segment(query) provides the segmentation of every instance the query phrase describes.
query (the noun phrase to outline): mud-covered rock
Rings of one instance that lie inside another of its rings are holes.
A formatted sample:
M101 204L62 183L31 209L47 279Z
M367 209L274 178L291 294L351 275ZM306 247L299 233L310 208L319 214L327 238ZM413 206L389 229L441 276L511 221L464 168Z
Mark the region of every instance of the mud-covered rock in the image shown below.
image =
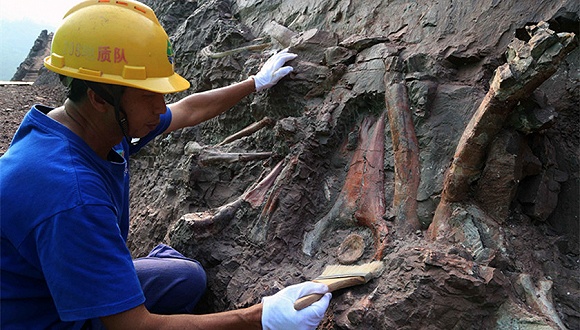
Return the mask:
M189 15L183 13L173 35L178 59L177 69L192 82L192 91L214 88L252 75L271 53L288 46L299 56L290 63L295 71L270 90L252 96L219 118L161 139L153 161L133 175L133 189L146 192L141 196L133 195L134 209L131 246L138 256L142 246L155 244L158 240L146 238L151 229L141 224L143 204L149 196L172 209L172 215L150 226L167 229L166 242L172 243L187 255L199 259L208 271L209 291L199 311L211 311L246 306L290 284L317 277L326 264L339 263L340 246L351 234L363 237L366 245L360 263L374 255L373 231L343 213L319 237L313 255L303 254L304 237L324 215L332 214L361 138L357 136L364 118L385 111L385 75L406 85L419 150L420 180L417 195L417 215L424 229L429 225L443 189L443 179L461 135L487 91L495 69L505 63L507 46L518 35L526 42L528 22L547 21L555 32L573 32L578 4L569 1L547 4L533 1L524 5L514 1L477 3L475 8L445 1L434 4L383 1L354 5L344 1L209 1L189 8ZM405 237L390 207L396 177L391 130L384 131L385 219L389 234L385 258L391 269L367 285L336 292L322 329L443 329L457 327L481 329L531 326L529 320L556 330L559 325L549 310L520 308L522 300L511 290L519 275L529 274L537 282L551 276L555 289L544 294L552 295L563 325L574 328L580 318L559 286L578 282L569 275L556 277L557 264L571 274L579 269L572 263L537 264L533 254L518 254L519 249L533 250L534 242L541 237L550 242L550 226L563 228L563 222L551 225L555 213L577 226L578 218L573 197L561 196L577 187L577 125L560 118L578 118L573 109L578 100L573 78L575 52L543 86L535 101L521 103L518 116L506 120L505 137L497 139L482 174L470 186L482 206L462 205L450 219L458 224L454 241L432 245L421 231ZM205 236L186 231L179 219L188 213L201 215L229 204L280 161L284 168L263 204L258 209L242 203L230 220ZM205 166L194 157L170 151L174 142L182 148L192 139L203 145L212 145L268 115L275 124L219 148L223 151L273 152L272 160ZM542 245L546 255L561 255L564 260L578 260L578 240L561 231L560 250L549 252L549 243ZM215 52L272 41L272 47L259 51L244 51L216 59L199 57L201 50L210 45ZM171 186L166 197L146 193L151 185L167 181ZM538 140L546 134L560 152L550 155ZM427 249L449 263L424 262ZM541 183L552 188L549 199L540 198ZM566 180L550 169L557 169L570 177ZM149 1L153 7L164 7L161 1ZM186 175L169 175L177 169ZM533 41L548 46L550 40ZM544 219L543 226L532 219ZM534 234L526 235L527 226Z

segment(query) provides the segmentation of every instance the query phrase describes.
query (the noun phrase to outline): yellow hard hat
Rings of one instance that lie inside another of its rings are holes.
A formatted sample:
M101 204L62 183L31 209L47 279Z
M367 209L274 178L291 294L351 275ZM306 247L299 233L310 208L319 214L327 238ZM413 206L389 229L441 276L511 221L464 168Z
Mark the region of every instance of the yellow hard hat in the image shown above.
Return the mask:
M53 36L51 51L51 55L45 58L44 65L50 70L63 75L84 80L132 87L165 94L182 91L190 87L189 82L174 71L174 56L172 46L168 37L151 8L137 1L125 0L88 0L78 4L67 12L62 23Z

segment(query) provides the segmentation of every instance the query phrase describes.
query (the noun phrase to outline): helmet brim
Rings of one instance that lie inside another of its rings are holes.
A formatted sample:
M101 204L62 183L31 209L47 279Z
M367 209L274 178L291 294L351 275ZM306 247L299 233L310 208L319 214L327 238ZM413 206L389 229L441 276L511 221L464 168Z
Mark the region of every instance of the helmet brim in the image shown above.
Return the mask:
M122 78L122 85L154 92L164 94L174 93L186 90L190 87L190 82L177 73L173 73L170 77L150 77L143 79L132 79ZM44 59L44 65L50 70L63 75L78 79L103 83L114 84L120 84L121 78L120 76L100 73L96 74L96 71L84 70L86 72L90 72L91 74L84 73L80 70L64 66L53 65L50 55Z

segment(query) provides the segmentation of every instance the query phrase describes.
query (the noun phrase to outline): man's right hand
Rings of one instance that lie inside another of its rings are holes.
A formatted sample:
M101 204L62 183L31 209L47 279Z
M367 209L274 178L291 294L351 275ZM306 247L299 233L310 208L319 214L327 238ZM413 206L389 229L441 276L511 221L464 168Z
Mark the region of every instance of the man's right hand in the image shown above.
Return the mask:
M329 304L332 295L328 291L328 287L324 284L312 282L305 282L303 283L290 286L284 289L272 296L264 297L262 300L263 305L262 316L262 326L264 330L312 330L316 328L322 319ZM302 297L314 293L325 294L320 300L305 308L299 311L294 309L294 304L296 300Z

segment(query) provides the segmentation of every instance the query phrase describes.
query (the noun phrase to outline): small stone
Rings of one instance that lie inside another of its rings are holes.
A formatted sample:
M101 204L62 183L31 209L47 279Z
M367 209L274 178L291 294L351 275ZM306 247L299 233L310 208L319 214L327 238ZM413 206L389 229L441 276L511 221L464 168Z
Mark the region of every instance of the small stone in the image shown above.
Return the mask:
M362 255L363 255L365 247L365 242L361 235L355 234L351 234L343 241L339 248L338 253L338 259L339 263L344 264L352 264L359 260Z

